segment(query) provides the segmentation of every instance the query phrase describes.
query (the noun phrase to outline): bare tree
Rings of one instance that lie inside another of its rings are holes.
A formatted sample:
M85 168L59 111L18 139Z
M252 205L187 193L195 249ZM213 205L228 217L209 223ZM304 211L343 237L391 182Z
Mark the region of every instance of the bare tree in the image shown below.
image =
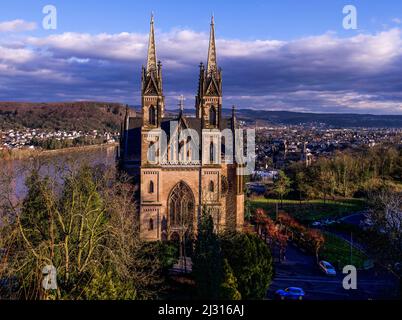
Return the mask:
M367 215L367 218L371 221L372 226L370 232L370 236L368 240L368 244L371 252L375 255L376 259L381 262L387 264L388 268L401 279L402 271L401 267L402 259L402 193L392 190L389 188L383 188L382 190L369 196L371 209Z
M99 167L95 168L72 162L60 164L60 169L53 164L52 170L56 175L47 175L36 166L32 167L26 183L29 191L22 201L15 201L13 194L12 178L2 175L0 202L1 218L0 231L0 278L15 279L18 284L17 298L32 299L145 299L155 297L160 282L158 256L154 246L147 245L139 239L135 206L133 199L133 185L123 179L117 180L114 171ZM58 289L51 291L44 290L42 269L49 265L54 266L57 271Z

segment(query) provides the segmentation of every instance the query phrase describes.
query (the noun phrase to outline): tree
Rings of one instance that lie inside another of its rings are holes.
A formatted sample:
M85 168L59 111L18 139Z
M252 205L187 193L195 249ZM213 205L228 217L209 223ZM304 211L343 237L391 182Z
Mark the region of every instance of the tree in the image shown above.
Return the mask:
M13 213L15 218L7 220L1 231L7 229L10 237L0 239L6 261L2 259L1 264L4 268L0 268L0 278L16 279L18 286L17 299L143 299L155 297L157 284L160 283L159 262L156 255L152 253L139 238L132 210L133 188L128 184L115 180L115 173L101 172L99 168L91 168L84 165L77 167L70 167L62 178L42 177L35 167L27 180L28 193L21 205L13 205L8 196L1 194L0 205ZM57 289L46 291L42 285L43 278L42 269L47 266L53 266L57 273Z
M251 233L234 233L225 235L222 241L222 250L224 256L228 261L238 282L238 291L240 292L242 299L261 299L265 296L272 279L273 268L272 267L272 257L266 243L255 234Z
M402 290L402 268L401 266L402 260L402 195L400 192L394 191L388 188L385 188L375 193L370 195L370 210L368 214L368 219L372 221L372 226L369 231L370 236L367 240L369 250L377 260L384 264L399 278L400 284L400 290Z
M280 198L281 203L281 207L283 207L283 197L287 195L291 190L290 188L291 184L291 181L282 170L280 171L279 172L278 177L275 182L274 187L274 191Z
M223 281L221 285L220 292L220 298L224 300L241 300L241 295L239 291L238 290L237 278L234 276L233 271L228 262L226 258L223 261Z
M334 176L333 176L331 171L324 169L320 171L319 178L317 181L320 190L323 195L324 205L326 202L328 194L329 196L332 192L332 183Z
M299 193L299 197L300 205L302 200L302 195L306 193L307 188L306 187L307 182L306 175L304 172L301 171L296 173L296 186Z
M313 248L317 261L319 260L319 252L321 248L325 242L325 238L321 232L317 230L313 229L309 229L307 232L306 236L306 240L311 248Z
M257 228L257 234L260 235L261 235L263 227L266 225L267 215L265 211L262 209L260 208L256 210L254 215L253 217L253 221Z
M246 221L247 219L249 222L252 217L251 211L251 207L250 200L247 198L245 201L245 213L244 217Z
M218 299L220 295L220 288L223 281L223 262L220 241L214 231L213 218L204 210L203 214L200 219L193 260L193 272L197 286L198 296L203 299Z
M368 214L368 218L372 221L373 227L374 235L385 235L388 241L385 248L378 247L379 251L384 255L383 258L390 261L398 262L402 261L402 252L400 248L402 247L402 194L386 188L370 196L370 207L371 209Z

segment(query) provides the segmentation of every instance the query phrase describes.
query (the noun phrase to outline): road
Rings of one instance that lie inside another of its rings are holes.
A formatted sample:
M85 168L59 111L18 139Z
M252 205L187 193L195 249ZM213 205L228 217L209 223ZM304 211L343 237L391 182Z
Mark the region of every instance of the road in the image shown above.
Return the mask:
M313 256L303 253L301 250L290 244L287 250L287 261L283 263L275 263L276 274L267 294L267 299L273 299L276 290L294 286L303 288L306 293L305 299L310 300L371 300L396 299L398 284L393 277L384 272L366 271L358 271L357 278L357 290L345 290L342 285L344 274L339 274L335 277L331 277L327 276L320 271Z
M338 220L345 223L350 224L357 226L361 226L360 225L366 218L365 214L366 216L367 211L360 211L362 212L357 212L344 217Z

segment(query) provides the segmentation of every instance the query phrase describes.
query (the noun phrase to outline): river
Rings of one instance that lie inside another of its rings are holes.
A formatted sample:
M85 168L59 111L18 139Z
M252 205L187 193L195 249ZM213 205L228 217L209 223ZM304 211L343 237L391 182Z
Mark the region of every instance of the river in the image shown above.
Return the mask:
M115 164L117 146L101 146L103 147L85 148L70 152L64 152L49 154L37 158L38 160L29 159L0 161L0 178L9 177L8 181L11 181L11 187L13 190L13 196L17 199L21 199L26 193L25 181L29 172L29 168L33 168L33 161L38 161L42 164L40 171L43 175L48 175L56 177L56 178L61 176L63 171L67 169L72 162L76 163L84 163L95 166L99 165L112 166ZM5 182L0 179L0 184Z

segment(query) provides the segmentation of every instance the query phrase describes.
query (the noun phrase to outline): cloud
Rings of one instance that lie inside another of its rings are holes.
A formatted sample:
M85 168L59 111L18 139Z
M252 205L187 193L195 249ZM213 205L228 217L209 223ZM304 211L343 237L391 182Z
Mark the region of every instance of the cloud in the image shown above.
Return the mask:
M402 23L402 20L399 18L393 18L391 21L396 24L398 24L398 25Z
M372 34L360 34L347 38L342 38L333 33L287 41L264 39L249 41L234 39L217 39L218 63L223 68L224 103L226 107L236 103L239 108L324 112L394 113L402 115L402 81L400 77L402 69L402 35L399 27ZM97 34L77 33L68 32L44 37L29 37L13 41L1 41L0 49L0 100L79 100L83 99L117 101L134 104L140 104L140 68L145 62L149 35L136 33ZM198 63L206 60L209 33L202 33L187 29L175 29L168 32L157 32L157 53L163 64L164 87L168 108L177 108L177 96L184 94L187 99L187 108L193 108L192 100L196 92L198 80Z
M37 27L36 23L32 22L27 22L23 20L19 19L16 19L16 20L0 22L0 32L16 32L31 31L36 29Z

